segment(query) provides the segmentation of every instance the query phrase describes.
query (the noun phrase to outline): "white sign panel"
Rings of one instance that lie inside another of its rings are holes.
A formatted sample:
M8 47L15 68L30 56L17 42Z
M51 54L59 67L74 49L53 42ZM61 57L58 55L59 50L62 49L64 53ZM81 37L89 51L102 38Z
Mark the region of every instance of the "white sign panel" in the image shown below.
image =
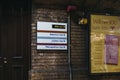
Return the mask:
M37 49L46 50L67 50L67 23L62 23L48 22L37 22Z
M38 39L37 41L38 45L40 43L44 43L55 44L55 43L58 44L67 44L67 40L65 39L57 39L45 38L46 39L40 38L42 39Z
M39 49L52 50L66 50L67 48L67 46L61 45L38 45L37 48Z
M62 38L60 37L67 38L67 34L63 33L48 33L42 32L38 32L38 34L37 35L41 37L57 37Z

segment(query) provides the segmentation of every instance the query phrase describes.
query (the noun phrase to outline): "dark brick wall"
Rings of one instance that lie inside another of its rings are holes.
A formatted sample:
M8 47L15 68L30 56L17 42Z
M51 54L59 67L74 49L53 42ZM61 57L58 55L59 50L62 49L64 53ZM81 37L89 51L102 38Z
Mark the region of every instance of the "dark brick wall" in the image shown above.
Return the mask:
M83 28L79 26L75 25L72 23L71 26L72 24L71 29L71 59L73 74L73 80L88 80L89 79L88 74L88 70L89 72L88 67L88 59L87 48L86 44L88 43L86 43L87 39L86 41L87 34L86 36L87 31L86 33L86 29L84 26Z
M69 80L69 75L68 56L68 52L66 51L49 51L41 50L37 51L36 48L36 33L37 21L41 21L62 22L67 22L67 14L65 10L58 9L54 9L42 8L34 6L33 10L32 11L32 22L31 29L32 27L31 42L31 54L32 52L31 60L31 64L32 68L30 72L30 80ZM81 26L77 25L78 24L73 21L75 21L74 16L76 15L72 15L71 24L71 60L73 76L73 80L120 80L120 79L119 75L90 75L88 74L89 70L88 66L89 61L88 57L89 58L87 51L87 46L88 48L87 41L87 33L88 35L87 29L85 26ZM89 27L88 25L87 27Z

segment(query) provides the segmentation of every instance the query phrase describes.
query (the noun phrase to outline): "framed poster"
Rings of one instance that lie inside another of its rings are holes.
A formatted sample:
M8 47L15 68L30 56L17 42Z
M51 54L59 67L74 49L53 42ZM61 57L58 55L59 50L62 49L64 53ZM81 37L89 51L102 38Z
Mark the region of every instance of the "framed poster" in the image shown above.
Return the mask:
M67 23L62 23L48 22L37 22L37 50L67 50Z
M116 73L120 72L120 17L118 16L114 16L98 15L90 15L90 72L93 73Z

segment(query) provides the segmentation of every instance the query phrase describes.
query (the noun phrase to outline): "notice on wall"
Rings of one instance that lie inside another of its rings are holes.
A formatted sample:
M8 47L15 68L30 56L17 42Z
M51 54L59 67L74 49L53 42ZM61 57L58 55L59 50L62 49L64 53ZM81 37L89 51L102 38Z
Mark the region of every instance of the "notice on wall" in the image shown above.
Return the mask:
M91 73L115 73L120 72L120 17L118 16L114 16L98 15L91 15L90 18L91 16L90 36L90 52L91 68L90 66Z
M37 49L40 50L67 50L67 23L62 23L48 22L37 22Z

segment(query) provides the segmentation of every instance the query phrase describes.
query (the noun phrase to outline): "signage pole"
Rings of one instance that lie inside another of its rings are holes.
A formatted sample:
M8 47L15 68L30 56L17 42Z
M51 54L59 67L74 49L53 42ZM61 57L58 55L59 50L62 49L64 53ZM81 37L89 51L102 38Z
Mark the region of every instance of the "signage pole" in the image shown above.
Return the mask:
M70 80L72 80L72 72L71 59L71 32L70 34L71 30L71 15L69 11L68 16L68 60L69 68L69 72Z

